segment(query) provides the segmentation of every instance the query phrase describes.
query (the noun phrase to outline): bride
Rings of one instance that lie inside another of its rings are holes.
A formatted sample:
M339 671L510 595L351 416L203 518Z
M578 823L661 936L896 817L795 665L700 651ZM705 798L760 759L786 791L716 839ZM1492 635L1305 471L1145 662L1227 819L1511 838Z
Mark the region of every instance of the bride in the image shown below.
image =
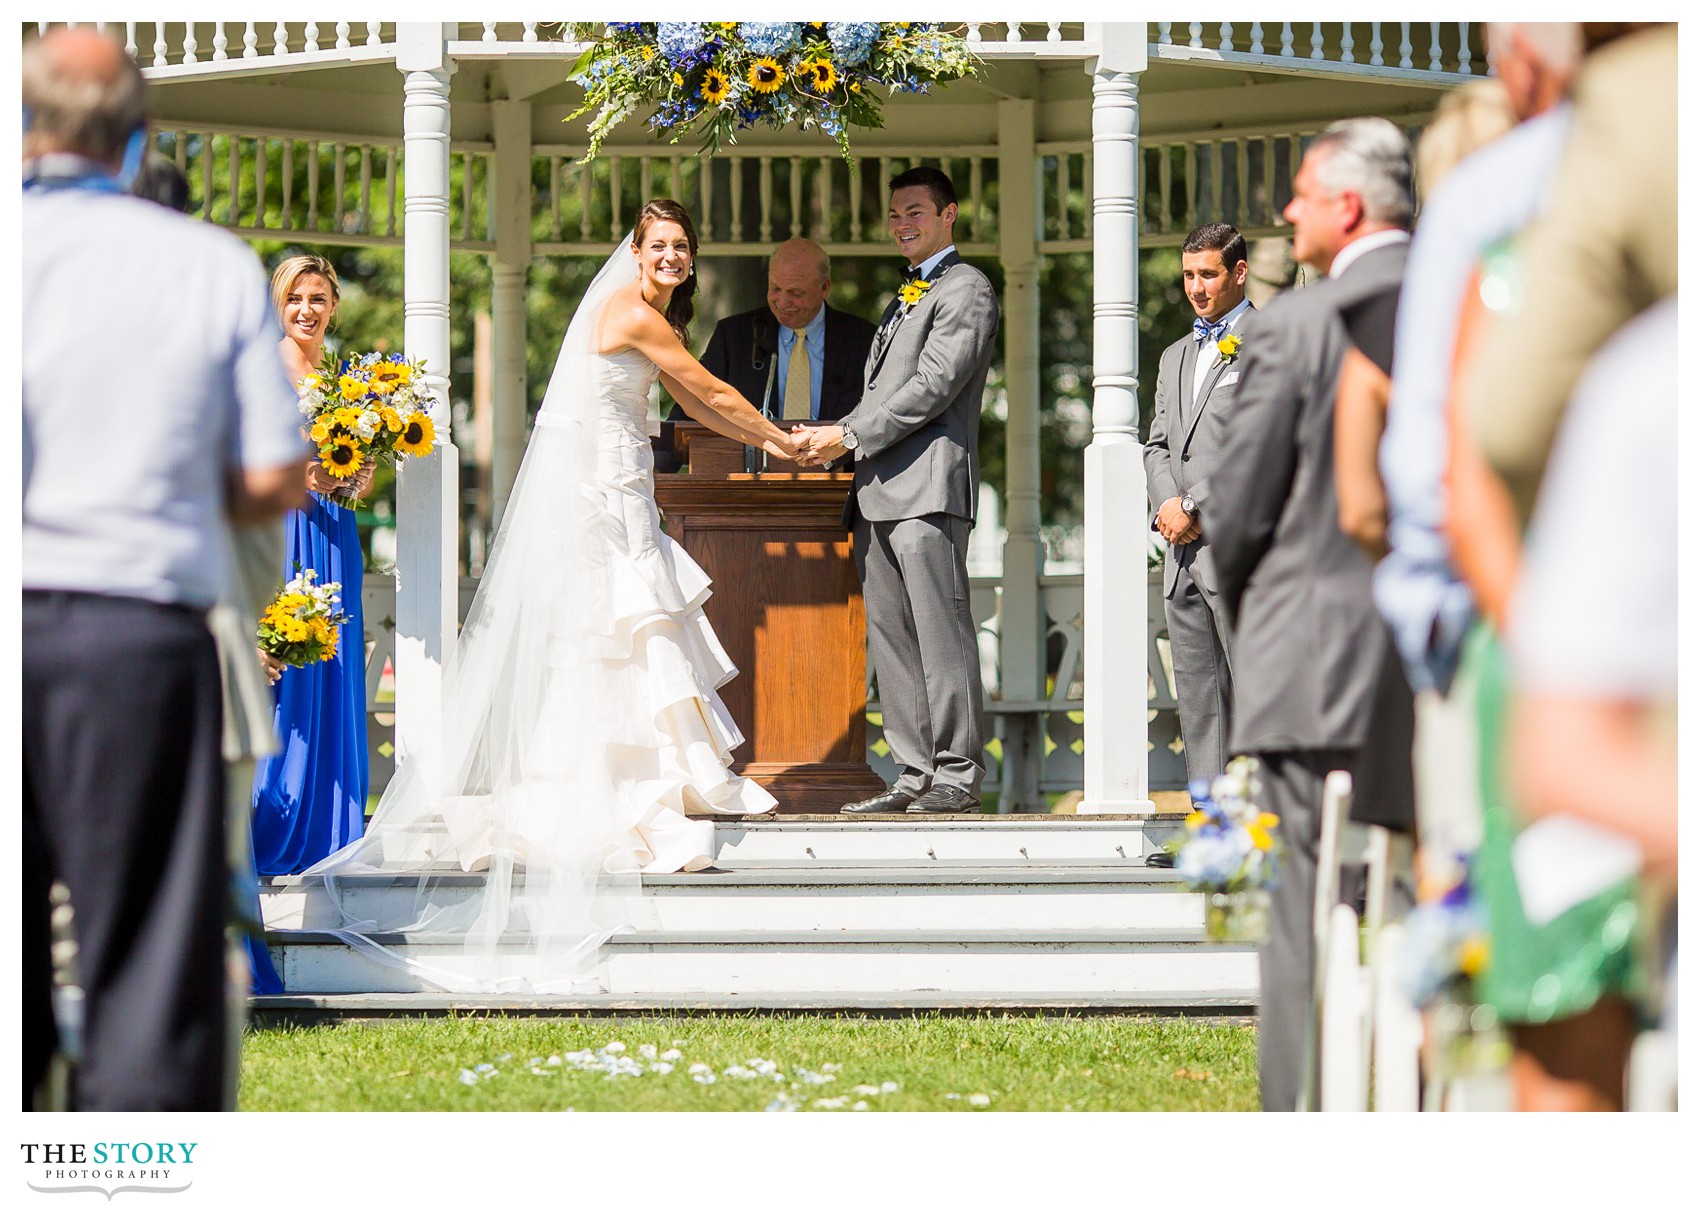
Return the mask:
M334 902L343 941L438 988L459 992L560 994L593 987L600 946L610 935L652 923L640 875L700 869L712 861L713 822L687 817L686 811L754 815L775 807L764 788L728 772L729 753L744 740L715 691L736 673L703 614L710 579L660 528L646 427L650 389L658 376L689 415L724 435L792 459L794 440L698 363L686 349L698 239L690 215L674 200L654 199L641 208L628 247L617 247L588 290L567 332L474 602L444 669L441 746L405 757L387 786L364 837L307 871L303 882Z

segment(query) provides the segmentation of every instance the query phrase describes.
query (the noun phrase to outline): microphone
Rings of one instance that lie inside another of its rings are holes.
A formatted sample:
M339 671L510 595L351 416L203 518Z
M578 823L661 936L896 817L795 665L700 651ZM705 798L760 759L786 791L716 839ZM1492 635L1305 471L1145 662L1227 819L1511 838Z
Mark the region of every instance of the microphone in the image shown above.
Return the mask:
M769 331L765 325L758 323L754 328L751 353L751 363L752 369L759 372L767 368L769 356L777 353L777 331Z

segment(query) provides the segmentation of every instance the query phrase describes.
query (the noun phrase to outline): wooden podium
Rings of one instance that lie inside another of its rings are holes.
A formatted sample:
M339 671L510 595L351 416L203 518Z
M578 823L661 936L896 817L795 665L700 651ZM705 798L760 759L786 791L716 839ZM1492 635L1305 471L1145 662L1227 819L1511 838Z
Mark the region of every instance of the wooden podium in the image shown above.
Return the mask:
M866 763L865 613L842 510L853 479L850 474L809 470L769 457L769 472L746 473L743 446L692 421L672 424L674 447L690 465L685 472L656 475L656 497L667 531L714 580L706 615L740 674L719 692L747 741L734 757L733 770L760 783L775 796L781 813L831 813L844 803L879 793L885 785Z

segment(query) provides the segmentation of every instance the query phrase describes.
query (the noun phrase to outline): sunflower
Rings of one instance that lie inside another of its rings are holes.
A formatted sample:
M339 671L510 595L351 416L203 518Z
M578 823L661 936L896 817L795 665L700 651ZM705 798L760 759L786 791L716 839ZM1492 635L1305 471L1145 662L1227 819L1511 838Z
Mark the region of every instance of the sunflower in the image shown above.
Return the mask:
M681 86L685 83L682 73L675 71L672 75L672 82L675 87Z
M756 60L750 67L747 74L747 80L757 93L770 94L778 90L784 82L785 73L778 61L770 56L765 56Z
M704 74L699 91L704 100L712 105L719 105L730 93L731 83L726 73L717 68L709 68Z
M395 362L386 362L376 365L371 372L371 390L381 395L388 394L396 388L407 384L412 379L412 371L405 363Z
M816 57L807 60L797 66L796 78L818 95L828 95L837 84L837 74L830 61L821 57Z
M434 423L428 414L420 412L406 419L404 426L396 441L396 449L404 454L416 456L425 456L431 453L434 443Z
M320 464L330 476L340 479L347 479L359 471L365 460L364 456L358 445L349 437L340 434L320 450Z
M308 624L304 621L290 617L283 620L283 625L280 629L286 641L293 642L301 642L308 638L310 629Z

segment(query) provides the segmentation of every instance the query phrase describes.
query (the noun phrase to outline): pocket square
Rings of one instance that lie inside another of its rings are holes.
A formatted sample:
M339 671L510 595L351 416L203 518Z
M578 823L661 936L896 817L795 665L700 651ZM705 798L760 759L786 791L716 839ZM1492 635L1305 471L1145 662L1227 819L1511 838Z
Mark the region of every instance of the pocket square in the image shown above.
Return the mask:
M1234 384L1240 376L1240 371L1227 371L1218 381L1217 386L1228 386Z

